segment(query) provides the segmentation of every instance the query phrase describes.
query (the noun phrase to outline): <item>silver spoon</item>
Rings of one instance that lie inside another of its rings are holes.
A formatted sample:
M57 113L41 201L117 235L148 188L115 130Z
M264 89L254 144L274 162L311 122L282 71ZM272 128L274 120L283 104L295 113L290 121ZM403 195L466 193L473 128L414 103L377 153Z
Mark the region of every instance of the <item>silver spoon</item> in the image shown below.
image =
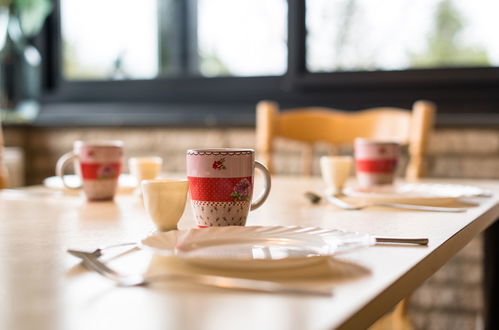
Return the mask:
M156 281L183 281L205 286L227 289L236 289L248 291L282 294L309 295L327 297L332 297L332 291L328 289L301 288L270 281L203 274L177 274L173 273L167 274L160 274L147 277L139 274L133 275L124 275L117 272L110 268L96 257L90 253L84 251L72 250L68 250L69 253L81 259L83 263L88 269L92 270L124 287L145 286Z
M105 250L117 248L127 246L135 246L138 244L135 242L124 242L126 243L121 243L113 244L97 248L95 250L91 251L84 251L78 250L68 249L68 252L72 253L72 251L76 252L76 253L80 252L93 256L97 258L101 257L103 254L102 252Z

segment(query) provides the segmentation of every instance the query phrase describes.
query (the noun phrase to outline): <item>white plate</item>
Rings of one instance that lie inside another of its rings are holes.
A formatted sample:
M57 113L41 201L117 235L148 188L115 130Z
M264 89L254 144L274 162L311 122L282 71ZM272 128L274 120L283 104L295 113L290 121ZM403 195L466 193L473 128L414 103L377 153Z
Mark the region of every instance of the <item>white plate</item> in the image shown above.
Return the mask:
M157 232L140 241L141 247L162 255L175 255L190 263L203 266L222 268L253 269L267 269L302 266L321 261L325 258L347 250L373 245L374 241L369 235L355 232L346 232L331 229L275 226L229 226L225 227L212 227L200 229L177 230L166 232Z
M452 202L460 198L489 196L492 194L477 187L465 185L451 184L413 183L400 183L392 186L385 186L368 190L357 187L352 187L344 189L344 194L348 196L372 201L395 202L419 202L424 203L447 202Z
M121 174L119 178L119 192L131 192L135 189L136 185L136 179L132 175L128 174ZM61 190L64 189L64 186L61 179L57 176L47 177L43 182L43 185L48 188ZM65 179L68 184L74 187L81 185L81 179L76 175L65 175Z

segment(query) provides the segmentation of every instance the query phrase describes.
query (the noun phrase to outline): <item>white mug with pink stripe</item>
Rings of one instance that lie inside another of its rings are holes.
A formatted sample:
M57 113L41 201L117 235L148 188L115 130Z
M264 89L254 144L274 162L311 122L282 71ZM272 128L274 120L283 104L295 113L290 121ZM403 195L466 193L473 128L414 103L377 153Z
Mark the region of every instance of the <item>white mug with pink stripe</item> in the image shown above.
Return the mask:
M356 138L354 145L354 150L356 170L357 179L360 187L365 188L370 188L376 186L393 184L400 151L400 145L395 142L390 142L366 139L362 138Z
M261 206L265 201L270 191L271 182L270 175L265 166L255 160L255 151L250 149L219 148L221 149L193 149L187 151L187 172L191 202L198 227L221 226L244 226L249 212ZM254 202L252 202L254 178L254 168L262 171L264 178L264 190Z
M56 173L61 179L65 187L69 189L78 189L81 187L72 187L65 182L64 169L68 164L73 163L75 167L75 171L81 179L83 188L88 200L93 201L101 201L112 200L117 189L118 179L122 171L123 155L123 145L122 141L95 141L91 142L75 141L72 151L65 154L59 158L56 167Z

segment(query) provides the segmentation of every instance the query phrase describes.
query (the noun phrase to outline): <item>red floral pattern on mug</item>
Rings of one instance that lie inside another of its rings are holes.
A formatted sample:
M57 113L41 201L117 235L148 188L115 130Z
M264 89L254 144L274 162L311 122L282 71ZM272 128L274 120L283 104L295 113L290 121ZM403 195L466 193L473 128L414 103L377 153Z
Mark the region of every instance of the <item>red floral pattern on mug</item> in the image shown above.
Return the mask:
M97 178L100 179L108 179L116 177L117 172L113 165L114 164L107 164L102 166L98 169Z
M212 168L216 170L225 170L226 168L226 166L222 164L225 162L225 158L222 158L217 161L214 161Z
M235 185L233 191L230 195L230 196L234 198L234 201L239 201L248 200L250 199L251 187L251 183L245 178L244 178Z

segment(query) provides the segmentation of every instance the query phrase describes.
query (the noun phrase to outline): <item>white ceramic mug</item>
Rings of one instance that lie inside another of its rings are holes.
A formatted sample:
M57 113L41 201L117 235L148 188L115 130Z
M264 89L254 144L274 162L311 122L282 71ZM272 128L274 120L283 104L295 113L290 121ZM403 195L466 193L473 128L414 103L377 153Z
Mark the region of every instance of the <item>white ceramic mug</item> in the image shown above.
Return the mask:
M90 142L74 141L73 151L67 153L60 157L56 166L56 173L61 179L65 187L69 189L77 189L80 187L74 187L67 184L64 175L64 168L72 161L74 165L76 174L80 177L84 191L88 199L93 201L100 200L112 200L117 190L118 179L122 171L123 153L123 143L120 141L98 141Z

